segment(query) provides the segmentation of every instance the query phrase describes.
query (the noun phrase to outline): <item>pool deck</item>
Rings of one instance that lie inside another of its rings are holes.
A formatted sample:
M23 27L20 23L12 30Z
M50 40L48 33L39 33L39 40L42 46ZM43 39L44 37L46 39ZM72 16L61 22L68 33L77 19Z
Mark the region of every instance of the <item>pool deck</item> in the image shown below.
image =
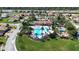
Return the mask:
M42 37L46 35L46 34L49 35L49 34L54 32L53 30L52 32L52 27L50 26L43 26L39 25L41 26L35 25L37 26L29 26L35 30L32 31L32 35L30 35L34 38L39 37L37 38L42 39ZM43 28L43 29L42 30L42 28ZM51 32L50 33L50 31L51 31Z

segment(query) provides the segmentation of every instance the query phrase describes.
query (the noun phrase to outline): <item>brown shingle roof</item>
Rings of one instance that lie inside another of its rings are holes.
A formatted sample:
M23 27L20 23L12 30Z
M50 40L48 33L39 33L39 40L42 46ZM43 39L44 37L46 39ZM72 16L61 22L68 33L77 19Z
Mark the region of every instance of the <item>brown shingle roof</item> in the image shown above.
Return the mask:
M35 21L35 24L42 25L42 24L51 25L52 23L52 21L50 20L38 20L40 21Z

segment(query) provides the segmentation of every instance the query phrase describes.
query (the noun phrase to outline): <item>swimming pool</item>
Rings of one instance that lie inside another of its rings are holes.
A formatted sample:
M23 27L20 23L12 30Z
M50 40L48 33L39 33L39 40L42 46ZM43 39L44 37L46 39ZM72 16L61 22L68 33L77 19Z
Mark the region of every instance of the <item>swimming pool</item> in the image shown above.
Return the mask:
M44 34L48 33L49 28L45 26L39 27L41 26L37 26L36 28L35 26L33 33L35 37L41 39ZM43 29L42 30L42 28L43 28Z

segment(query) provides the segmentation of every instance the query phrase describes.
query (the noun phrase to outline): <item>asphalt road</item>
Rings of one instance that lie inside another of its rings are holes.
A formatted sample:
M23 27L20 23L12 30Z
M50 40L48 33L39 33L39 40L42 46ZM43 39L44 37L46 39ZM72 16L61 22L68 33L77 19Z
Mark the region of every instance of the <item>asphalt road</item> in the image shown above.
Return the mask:
M7 40L5 47L5 51L17 51L15 44L16 37L18 32L20 31L19 28L20 27L19 24L15 24L17 27L17 29L13 31L14 32L10 34L8 39Z

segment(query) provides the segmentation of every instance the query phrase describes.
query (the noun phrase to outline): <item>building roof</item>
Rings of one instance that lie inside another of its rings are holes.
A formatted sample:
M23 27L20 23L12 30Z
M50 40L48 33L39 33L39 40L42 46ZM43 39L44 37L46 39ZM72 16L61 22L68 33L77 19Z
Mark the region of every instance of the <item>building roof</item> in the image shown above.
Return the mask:
M52 21L50 20L38 20L40 21L35 21L35 23L33 24L38 25L44 25L42 24L47 25L51 25L52 23Z
M3 35L5 31L1 30L0 31L0 36L2 36Z

